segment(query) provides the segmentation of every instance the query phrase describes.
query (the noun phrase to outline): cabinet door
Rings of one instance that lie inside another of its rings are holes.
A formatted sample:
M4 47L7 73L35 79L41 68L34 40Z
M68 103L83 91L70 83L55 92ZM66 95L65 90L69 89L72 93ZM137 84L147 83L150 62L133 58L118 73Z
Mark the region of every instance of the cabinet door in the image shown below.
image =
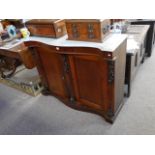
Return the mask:
M62 98L68 98L68 91L67 86L65 82L65 77L64 68L63 56L60 54L55 53L52 49L48 49L44 50L43 48L38 48L38 53L40 57L40 59L42 66L45 75L42 76L46 76L46 78L50 92L54 93L53 94Z
M105 102L106 104L107 97L106 99L107 93L106 89L107 79L107 64L100 56L82 55L70 55L69 57L69 61L71 69L71 71L73 82L75 92L75 96L78 103L83 105L86 106L100 110L104 110L106 107Z

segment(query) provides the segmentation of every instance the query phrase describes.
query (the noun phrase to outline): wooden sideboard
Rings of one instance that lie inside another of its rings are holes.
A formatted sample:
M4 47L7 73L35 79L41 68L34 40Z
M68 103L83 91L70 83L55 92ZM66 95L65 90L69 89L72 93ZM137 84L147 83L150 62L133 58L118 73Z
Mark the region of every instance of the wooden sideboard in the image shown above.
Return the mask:
M46 88L44 92L45 94L49 93L57 97L67 105L75 109L87 111L94 112L103 116L108 122L113 122L123 104L124 96L124 86L126 55L126 36L122 35L111 35L102 43L93 43L100 48L90 47L85 47L81 46L79 42L73 41L68 41L62 40L56 43L56 47L51 41L51 45L36 41L29 41L25 42L25 45L28 46L32 53L40 75L43 84L45 88ZM87 43L91 46L94 45ZM73 44L74 42L74 46L70 46ZM81 43L85 44L84 42Z

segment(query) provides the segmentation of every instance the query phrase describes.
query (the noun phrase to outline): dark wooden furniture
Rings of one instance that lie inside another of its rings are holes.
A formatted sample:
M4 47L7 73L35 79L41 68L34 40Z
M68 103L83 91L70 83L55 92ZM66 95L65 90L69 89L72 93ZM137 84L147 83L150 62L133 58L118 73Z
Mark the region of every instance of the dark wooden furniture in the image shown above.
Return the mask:
M23 28L24 27L23 20L21 19L4 19L6 20L2 20L1 23L2 23L4 28L5 28L9 25L13 25L18 29Z
M131 93L131 85L133 80L140 65L140 64L144 62L146 46L147 36L149 28L149 26L147 25L130 25L128 28L127 32L128 36L128 40L127 47L132 46L130 47L133 49L127 48L126 63L125 83L127 86L127 91L126 96L129 97ZM137 44L137 48L133 46L135 42Z
M110 21L111 25L112 25L117 22L121 22L125 20L126 19L110 19Z
M110 20L106 19L105 20L89 19L69 19L71 20L66 20L66 26L68 35L68 39L70 40L87 41L98 42L102 42L104 37L108 35L109 30L108 28L110 24Z
M35 67L35 63L32 56L30 52L28 52L28 48L23 44L25 43L21 43L17 45L8 49L3 49L5 48L0 47L0 72L2 77L4 78L12 76L15 72L17 67L18 66L22 64L24 64L26 68L31 69ZM8 73L6 74L5 72L8 72L9 70L9 75Z
M0 56L0 79L1 77L4 78L8 78L12 76L15 72L17 67L21 65L21 61L20 61L17 59L11 59L10 57Z
M109 35L103 44L101 43L96 45L96 43L89 45L95 45L101 46L101 49L93 47L78 47L78 42L75 42L74 46L69 47L69 41L65 41L68 46L60 46L48 45L40 42L34 41L29 41L24 43L31 49L31 51L33 54L42 82L45 88L44 94L48 92L53 95L57 97L67 105L71 107L76 109L89 111L94 112L103 116L108 122L113 122L115 118L123 104L124 94L125 62L126 64L126 36L122 35L117 36L115 35Z
M28 29L29 30L31 35L33 36L37 36L48 37L57 38L61 37L66 34L66 31L65 20L55 19L32 19L34 20L27 21L25 24Z
M13 25L18 29L25 27L24 26L23 20L21 19L8 19L8 21L9 21L11 25Z
M150 25L149 31L148 32L148 36L146 46L146 56L150 57L152 53L155 42L155 19L141 19L137 20L132 20L129 22L133 25Z

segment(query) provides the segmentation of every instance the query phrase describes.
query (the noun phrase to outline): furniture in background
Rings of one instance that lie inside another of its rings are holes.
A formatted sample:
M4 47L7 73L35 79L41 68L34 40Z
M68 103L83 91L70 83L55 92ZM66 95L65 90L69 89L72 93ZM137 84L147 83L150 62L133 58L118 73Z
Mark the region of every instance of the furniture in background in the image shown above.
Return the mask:
M111 26L112 25L115 23L122 22L126 20L124 19L110 19Z
M138 19L136 20L129 20L132 25L150 25L149 31L148 32L148 36L146 44L146 56L150 57L152 54L153 49L155 44L155 20L153 19Z
M15 72L18 65L24 64L26 68L31 69L35 67L35 65L34 61L30 52L28 52L28 48L25 46L23 42L19 43L15 41L12 41L1 47L0 48L0 69L1 75L3 78L12 76ZM8 74L6 74L7 71L11 72Z
M146 46L147 38L148 31L150 26L148 25L130 25L128 28L127 33L128 37L127 46L126 65L125 82L125 83L127 86L127 91L126 96L129 97L131 93L131 85L133 80L140 65L140 64L144 62Z
M24 44L22 40L18 42L16 42L12 41L1 47L0 48L0 83L2 83L8 86L16 89L26 93L33 96L39 95L43 88L43 87L37 71L36 68L36 66L31 53L28 49Z
M23 20L21 19L5 19L0 22L2 23L4 28L5 28L9 25L13 25L18 29L25 27L24 26Z
M49 37L54 38L58 38L63 36L67 33L66 32L65 20L61 19L32 19L34 20L30 20L26 22L25 23L26 26L30 32L30 35L33 36Z
M99 42L103 42L103 40L109 33L110 20L108 19L69 19L65 21L66 25L66 26L68 37L69 40L84 41Z

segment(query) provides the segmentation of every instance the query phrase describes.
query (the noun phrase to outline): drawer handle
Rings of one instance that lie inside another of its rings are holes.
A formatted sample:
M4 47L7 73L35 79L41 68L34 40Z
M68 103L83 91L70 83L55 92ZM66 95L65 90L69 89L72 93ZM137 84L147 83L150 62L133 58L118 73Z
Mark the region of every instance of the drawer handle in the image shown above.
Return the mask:
M88 24L88 38L90 39L94 39L95 37L94 32L94 28L93 24Z

